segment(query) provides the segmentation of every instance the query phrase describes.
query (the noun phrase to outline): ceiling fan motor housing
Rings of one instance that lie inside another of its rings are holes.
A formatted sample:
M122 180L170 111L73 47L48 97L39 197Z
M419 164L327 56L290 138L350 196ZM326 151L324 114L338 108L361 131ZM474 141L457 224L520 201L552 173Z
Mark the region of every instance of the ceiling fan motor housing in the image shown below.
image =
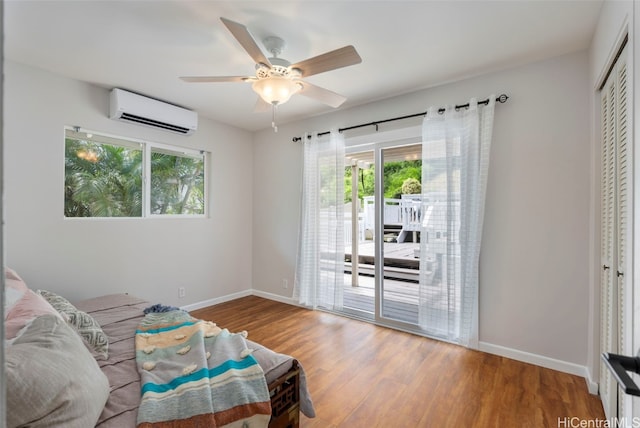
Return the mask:
M260 79L271 77L276 77L297 78L301 77L301 70L294 68L290 68L290 63L284 59L278 58L269 58L270 63L271 62L272 66L270 69L268 66L260 65L256 65L256 76Z

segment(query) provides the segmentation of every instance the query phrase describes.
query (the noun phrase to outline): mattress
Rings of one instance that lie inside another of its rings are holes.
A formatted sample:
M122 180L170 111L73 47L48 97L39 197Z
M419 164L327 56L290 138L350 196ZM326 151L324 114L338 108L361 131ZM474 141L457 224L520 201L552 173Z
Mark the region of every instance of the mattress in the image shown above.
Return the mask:
M141 391L140 378L136 367L134 338L136 329L144 316L143 310L151 305L148 301L126 294L113 294L73 303L77 308L88 313L98 322L109 339L109 352L108 359L98 360L99 366L109 380L110 395L96 426L102 428L112 428L135 427ZM255 350L253 355L263 369L268 385L290 370L296 362L291 356L280 354L252 341L248 341L248 347ZM300 366L300 409L306 416L315 417L315 412L307 388L304 371Z

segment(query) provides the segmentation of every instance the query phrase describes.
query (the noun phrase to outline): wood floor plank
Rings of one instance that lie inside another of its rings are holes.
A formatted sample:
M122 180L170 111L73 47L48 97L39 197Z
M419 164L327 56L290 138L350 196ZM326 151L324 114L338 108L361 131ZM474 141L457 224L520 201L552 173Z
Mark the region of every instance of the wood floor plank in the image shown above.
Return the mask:
M406 390L407 386L388 377L384 377L374 384L357 407L346 417L341 425L356 428L367 428L379 426L390 427L396 426L397 418L396 411L400 398L406 395ZM407 427L415 426L416 421L410 421L408 415L402 414L403 422Z
M301 428L373 427L558 427L558 418L575 417L581 420L604 420L604 413L598 397L589 393L583 378L421 337L330 314L250 296L191 312L195 317L213 321L232 331L248 331L250 339L298 359L306 370L310 390L318 416L313 420L301 415Z

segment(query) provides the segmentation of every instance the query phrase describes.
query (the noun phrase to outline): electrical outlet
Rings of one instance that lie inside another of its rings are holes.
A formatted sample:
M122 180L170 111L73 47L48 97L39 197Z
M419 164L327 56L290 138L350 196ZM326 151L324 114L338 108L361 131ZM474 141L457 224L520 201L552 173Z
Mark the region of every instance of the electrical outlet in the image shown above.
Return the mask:
M282 282L282 286L284 289L288 289L288 281L287 279L283 279Z
M185 288L183 287L179 287L178 290L178 297L180 298L184 298L186 294Z

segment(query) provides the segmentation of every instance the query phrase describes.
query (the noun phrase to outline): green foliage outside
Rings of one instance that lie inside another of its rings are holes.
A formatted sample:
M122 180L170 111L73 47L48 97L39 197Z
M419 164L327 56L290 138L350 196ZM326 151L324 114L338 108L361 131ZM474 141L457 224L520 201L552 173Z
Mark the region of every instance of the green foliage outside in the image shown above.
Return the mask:
M65 139L65 202L64 213L66 217L140 217L142 213L142 150L70 139Z
M372 196L374 193L374 168L372 167L367 169L358 169L359 174L357 178L358 182L358 194L361 200L365 196ZM345 203L351 202L352 171L351 167L348 165L345 169L344 184L344 199Z
M151 161L151 214L204 214L204 164L203 159L199 159L156 152L152 152Z
M403 183L401 188L402 194L420 194L421 192L421 185L420 181L412 177L405 179Z
M66 217L141 217L143 213L142 154L140 149L67 138L65 142L65 200L64 213ZM194 158L157 152L153 152L151 158L151 214L204 214L204 162L202 158Z
M403 185L406 181L411 179L414 191L416 184L420 186L422 171L422 160L415 160L413 161L407 161L385 162L383 175L384 179L384 197L399 199L403 193ZM358 186L358 194L360 198L374 195L374 167L366 169L359 169ZM351 167L345 168L345 185L344 190L345 198L345 202L351 202Z

